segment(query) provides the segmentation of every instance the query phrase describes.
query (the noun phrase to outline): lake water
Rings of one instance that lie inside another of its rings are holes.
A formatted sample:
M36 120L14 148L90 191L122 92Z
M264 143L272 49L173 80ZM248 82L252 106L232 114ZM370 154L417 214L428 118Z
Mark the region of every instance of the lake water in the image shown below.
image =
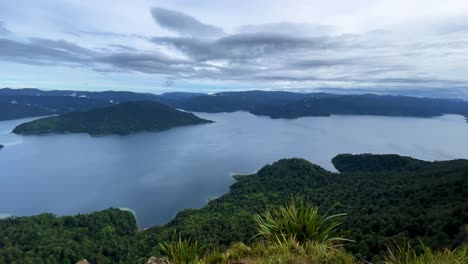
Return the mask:
M439 160L461 158L468 158L468 124L463 117L451 115L434 118L416 118L357 116L308 117L291 120L274 120L267 117L255 116L245 112L213 114L199 113L200 117L216 121L212 124L184 127L156 133L140 133L128 136L91 137L86 134L20 136L9 133L13 128L26 120L0 121L0 143L6 146L0 152L0 215L30 215L46 212L63 215L94 211L112 207L125 207L135 211L139 225L144 227L166 223L179 211L185 208L198 208L204 205L208 199L216 197L228 191L228 186L234 182L231 175L235 173L246 174L254 172L266 164L282 158L297 157L305 158L326 168L332 170L331 158L340 153L395 153L427 160Z

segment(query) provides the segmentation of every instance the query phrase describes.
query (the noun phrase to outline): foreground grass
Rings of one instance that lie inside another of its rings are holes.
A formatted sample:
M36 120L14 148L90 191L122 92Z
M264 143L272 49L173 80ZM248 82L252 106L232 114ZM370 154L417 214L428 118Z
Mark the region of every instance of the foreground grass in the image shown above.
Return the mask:
M233 244L229 249L223 252L216 250L210 251L201 256L201 248L197 248L196 243L181 240L166 244L166 246L170 245L171 250L167 250L167 258L153 263L187 264L189 263L198 264L221 264L226 263L249 264L253 263L266 264L284 264L289 263L294 264L298 263L311 264L350 264L357 263L352 255L346 252L340 247L332 247L324 243L309 242L305 243L300 243L292 239L279 243L256 243L252 246L248 246L242 243Z
M314 207L303 199L297 200L292 200L290 204L276 209L267 211L261 215L256 215L255 218L258 228L258 236L259 236L271 241L276 241L280 243L291 239L295 240L299 243L305 243L311 241L328 245L350 241L342 237L342 233L340 228L343 223L340 219L347 214L329 214L330 210L323 214L319 214L318 208Z
M406 244L402 245L393 245L389 246L388 253L386 259L385 264L468 264L468 245L465 245L453 250L445 249L441 251L434 252L429 248L423 245L423 253L419 254L412 248L410 244Z
M203 257L200 263L206 264L229 263L241 263L246 264L255 263L264 264L303 263L332 264L337 263L350 264L355 263L354 257L339 247L331 247L324 243L308 242L302 244L293 239L280 243L257 243L250 247L240 243L234 244L224 253L215 252L209 253Z
M308 242L302 244L293 239L290 239L281 243L256 243L252 246L248 246L242 243L233 244L227 251L221 252L216 250L208 252L203 255L193 255L191 259L184 258L182 262L176 251L176 256L168 257L165 263L172 264L186 264L190 263L197 264L252 264L256 263L261 264L364 264L369 262L359 261L341 247L334 247L324 243ZM423 247L424 249L423 254L418 254L410 245L391 245L388 250L386 259L383 264L468 264L468 246L466 245L453 250L446 249L434 252L427 247ZM188 249L182 249L183 253Z
M342 237L340 227L342 223L339 219L345 214L331 215L327 212L319 215L319 210L303 199L292 200L289 204L255 216L258 228L257 238L262 238L251 246L240 243L233 244L226 252L215 250L207 252L202 256L203 249L195 242L179 239L175 241L160 244L163 253L171 263L177 264L196 263L210 264L225 263L241 263L245 264L254 263L310 263L325 264L340 263L347 264L355 263L353 256L345 251L341 246L342 242L350 241Z
M225 251L216 250L206 251L195 241L180 238L176 241L160 244L161 251L167 258L153 263L186 264L192 263L197 264L249 264L253 263L264 264L341 264L368 263L357 259L343 249L343 242L352 242L344 237L340 227L343 223L340 219L345 214L319 214L319 210L308 203L302 198L287 205L266 212L261 215L254 216L258 227L257 238L262 238L250 246L240 243L233 244ZM430 248L423 245L423 253L419 255L409 243L402 245L396 244L389 246L384 264L468 264L468 246L463 246L457 249L432 252Z

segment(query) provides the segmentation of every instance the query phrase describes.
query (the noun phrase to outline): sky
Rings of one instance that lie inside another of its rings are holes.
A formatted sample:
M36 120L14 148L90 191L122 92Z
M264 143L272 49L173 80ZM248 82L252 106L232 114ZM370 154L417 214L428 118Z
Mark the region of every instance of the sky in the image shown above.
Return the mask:
M259 89L270 90L307 90L319 88L377 88L381 89L406 88L468 88L468 0L325 0L244 0L230 1L208 0L14 0L0 0L0 87L34 87L46 89L101 90L124 90L156 93L174 91L214 92L218 91Z

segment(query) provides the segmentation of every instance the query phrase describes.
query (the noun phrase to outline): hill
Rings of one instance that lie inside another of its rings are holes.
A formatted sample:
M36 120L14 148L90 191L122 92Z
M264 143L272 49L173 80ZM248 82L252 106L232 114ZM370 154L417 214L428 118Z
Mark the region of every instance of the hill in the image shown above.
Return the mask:
M279 107L272 107L266 110L266 114L273 118L296 118L306 116L352 115L368 115L391 116L424 117L431 117L440 116L444 114L459 114L468 117L468 102L459 100L441 99L421 98L413 97L364 94L362 95L348 95L324 97L312 97L303 99L283 105Z
M362 94L301 93L281 91L260 91L226 92L211 94L176 92L160 94L140 93L117 91L92 92L86 91L46 91L35 89L6 89L0 89L0 102L10 102L14 101L18 104L38 107L50 114L58 114L75 111L84 111L94 108L107 106L114 103L144 101L153 101L189 111L214 113L223 112L246 111L256 115L268 116L272 118L296 118L308 116L349 115L370 115L393 116L422 117L432 117L447 114L459 114L468 118L468 102L461 100L388 95ZM20 112L15 116L28 117L28 115ZM41 113L30 116L44 115Z
M439 116L445 114L458 114L468 117L468 102L459 100L447 99L439 99L398 96L366 94L356 95L344 95L321 93L305 93L250 91L248 92L241 92L221 93L210 95L206 95L191 97L186 100L178 102L177 107L190 111L207 112L223 112L246 111L256 115L261 115L268 116L272 118L296 118L308 116L353 115L370 115L393 116L424 117L430 117Z
M425 166L431 166L431 162L419 160L409 157L400 156L395 154L385 154L381 155L365 154L354 155L350 154L339 154L331 160L337 170L343 173L348 172L372 172L395 171L409 171L421 169Z
M408 241L417 251L421 250L421 241L434 250L445 247L454 248L467 241L468 205L468 160L426 162L393 155L349 155L339 155L340 166L346 164L347 172L333 173L302 159L284 159L263 167L255 174L235 177L237 181L231 187L229 193L211 201L200 210L188 209L181 212L168 224L136 232L134 220L117 220L124 225L129 225L121 230L115 226L116 220L129 217L128 213L115 211L110 216L106 211L96 213L84 220L83 216L59 218L48 215L0 220L0 261L9 258L28 263L25 259L40 261L46 258L59 263L69 263L78 260L70 256L85 258L94 263L142 263L151 256L158 256L162 253L159 243L174 240L180 237L195 240L207 249L227 250L235 242L243 242L248 245L258 244L257 231L254 215L287 203L294 196L307 197L313 205L325 210L340 202L330 213L347 213L342 230L346 231L346 237L356 241L345 245L346 250L356 258L379 263L387 250L387 245L393 241ZM373 166L374 161L380 164Z
M17 104L8 102L0 102L0 121L16 119L29 117L33 117L44 116L54 114L51 111L40 107L34 106Z
M259 170L256 174L236 177L237 182L232 185L229 193L209 202L205 207L199 210L189 209L181 212L163 228L158 227L146 231L149 244L153 240L167 240L175 230L184 237L190 237L205 245L228 245L234 241L241 241L248 243L255 234L256 227L251 215L285 203L290 197L298 195L308 197L312 203L320 208L329 208L338 202L342 204L334 210L348 214L344 228L349 231L349 238L357 242L348 244L347 249L358 257L375 261L385 253L387 244L393 240L408 240L417 247L422 242L434 248L456 245L467 239L463 228L468 222L468 160L459 160L436 162L418 161L427 164L420 168L407 170L398 164L407 163L407 157L384 155L366 155L359 158L361 164L372 163L378 160L382 163L398 165L397 171L388 167L384 170L332 173L303 159L290 159L278 161ZM352 163L357 159L353 155L341 156L341 163Z
M108 101L98 99L94 99L66 96L45 96L15 95L11 96L9 95L0 96L0 121L5 120L22 118L52 115L76 111L86 111L95 108L109 106L113 104Z
M210 123L211 121L205 120L197 117L191 113L186 113L158 103L149 101L143 101L139 102L129 102L117 104L107 107L101 108L97 108L84 112L73 112L64 114L57 116L48 117L21 124L12 131L17 134L59 133L87 133L91 135L117 134L124 135L135 132L144 131L158 131L180 126Z
M136 221L132 212L116 209L109 209L103 211L72 216L57 217L46 213L30 217L19 217L0 220L0 263L65 263L73 264L84 258L92 259L92 263L109 263L109 256L117 254L122 263L133 263L133 256L128 256L119 248L129 243L129 238L134 236L137 231Z

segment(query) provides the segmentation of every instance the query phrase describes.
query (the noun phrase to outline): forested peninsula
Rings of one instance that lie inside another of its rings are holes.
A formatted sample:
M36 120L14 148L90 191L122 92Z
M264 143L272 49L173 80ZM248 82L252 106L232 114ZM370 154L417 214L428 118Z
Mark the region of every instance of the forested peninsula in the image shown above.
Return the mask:
M159 131L181 126L211 123L211 121L200 118L191 113L180 111L165 105L155 102L147 101L121 103L106 107L93 109L83 112L73 112L44 118L21 124L12 131L17 134L64 133L87 133L91 135L104 135L111 134L126 135L132 133L143 131Z

